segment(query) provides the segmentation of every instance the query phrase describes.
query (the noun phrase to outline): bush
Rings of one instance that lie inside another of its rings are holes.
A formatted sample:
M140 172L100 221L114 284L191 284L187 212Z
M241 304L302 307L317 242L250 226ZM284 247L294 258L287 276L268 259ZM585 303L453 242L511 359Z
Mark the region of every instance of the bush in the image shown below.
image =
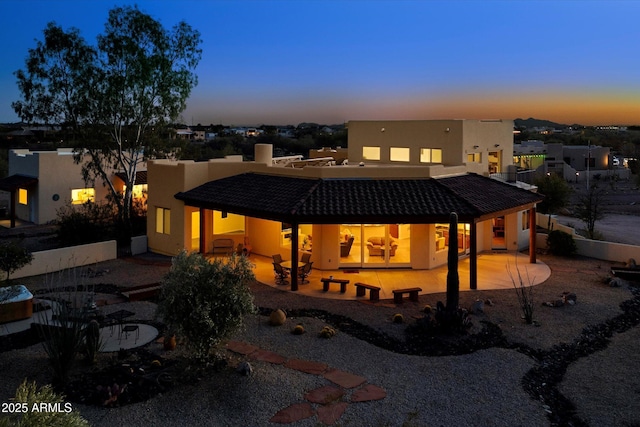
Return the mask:
M31 263L33 259L32 253L25 248L21 247L14 241L0 243L0 270L6 274L5 279L8 284L10 279L10 274Z
M26 405L27 410L22 413L14 414L0 418L0 427L8 427L12 426L29 427L53 426L68 427L82 427L90 425L78 412L74 411L70 403L65 403L63 396L58 394L53 391L50 385L43 386L38 390L35 382L27 383L26 380L17 388L15 398L11 399L15 403ZM39 408L42 403L51 404L59 404L60 410L56 411L43 411L41 412L32 410L35 404Z
M555 255L568 256L573 255L577 251L577 247L572 235L562 231L558 230L553 230L548 234L547 243L550 252Z
M78 206L68 205L57 211L58 235L58 239L63 246L71 246L99 242L116 238L115 222L116 216L112 206L108 204L86 203Z
M225 260L217 259L211 262L199 253L189 253L183 251L173 259L171 269L163 280L157 314L167 325L185 338L187 346L193 351L195 358L205 362L211 355L211 351L225 339L229 337L243 326L244 315L255 312L253 300L248 288L249 283L255 279L248 257L233 255Z

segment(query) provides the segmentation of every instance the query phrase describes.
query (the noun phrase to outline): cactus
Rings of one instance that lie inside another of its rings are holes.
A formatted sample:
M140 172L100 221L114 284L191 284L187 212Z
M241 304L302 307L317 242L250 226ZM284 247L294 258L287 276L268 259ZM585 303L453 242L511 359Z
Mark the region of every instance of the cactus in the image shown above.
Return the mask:
M325 325L319 334L319 336L323 338L328 338L326 339L333 337L336 333L335 329L332 328L328 326L326 326Z
M293 328L292 333L295 335L301 335L305 333L305 330L303 325L302 324L298 324Z
M458 309L459 301L459 286L458 263L458 249L455 243L458 239L450 239L448 251L448 269L447 280L446 303L446 311L453 312ZM450 217L449 231L450 235L455 235L452 233L457 233L458 225L458 217L455 212L451 212Z
M393 323L403 323L404 321L403 315L399 313L395 313L397 314L394 314L393 319L392 317Z

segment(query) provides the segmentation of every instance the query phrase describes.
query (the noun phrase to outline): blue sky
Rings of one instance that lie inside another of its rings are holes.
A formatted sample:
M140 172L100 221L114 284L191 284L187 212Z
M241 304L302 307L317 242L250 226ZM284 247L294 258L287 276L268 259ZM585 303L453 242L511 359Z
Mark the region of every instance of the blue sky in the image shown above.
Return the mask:
M265 1L159 0L151 1L83 0L0 0L0 31L2 43L0 67L0 122L19 121L10 104L19 98L14 71L23 68L28 49L34 47L48 21L54 21L64 28L77 27L89 44L95 44L97 34L102 32L109 8L133 3L169 28L182 19L202 33L203 58L196 71L199 81L181 118L184 123L239 125L296 124L306 121L333 124L350 120L472 118L542 118L569 124L640 124L640 24L640 1L461 1L360 1L315 0Z

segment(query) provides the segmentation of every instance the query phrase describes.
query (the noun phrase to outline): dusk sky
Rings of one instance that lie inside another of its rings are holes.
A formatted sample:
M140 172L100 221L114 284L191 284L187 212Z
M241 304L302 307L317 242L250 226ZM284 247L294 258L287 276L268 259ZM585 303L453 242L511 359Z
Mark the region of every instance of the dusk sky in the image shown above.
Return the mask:
M109 8L134 3L168 28L183 20L202 33L203 57L196 71L200 82L193 91L181 120L186 124L279 125L313 122L335 124L353 120L540 118L567 124L640 124L640 2L627 1L426 1L347 1L315 0L265 1L159 0L151 1L55 0L0 0L0 31L2 43L0 67L0 122L18 122L10 103L20 98L13 72L24 67L28 49L35 46L48 22L54 21L65 29L77 27L87 42L95 46L97 34L103 32Z

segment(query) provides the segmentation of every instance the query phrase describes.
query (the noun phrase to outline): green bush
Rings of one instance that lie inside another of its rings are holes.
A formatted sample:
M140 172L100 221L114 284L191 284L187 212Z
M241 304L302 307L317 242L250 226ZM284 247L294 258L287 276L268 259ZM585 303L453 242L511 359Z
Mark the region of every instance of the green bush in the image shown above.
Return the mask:
M58 210L57 215L58 230L57 232L60 243L64 246L71 246L91 243L109 240L116 238L116 227L114 226L116 218L114 208L109 204L86 203L78 206L68 205Z
M562 231L558 230L553 230L548 234L547 243L550 252L555 255L568 256L573 255L577 251L577 247L572 235Z
M248 286L254 279L252 266L247 257L233 255L228 258L210 261L200 254L183 251L173 259L171 269L163 280L157 314L168 326L186 339L186 344L194 353L195 358L205 362L211 355L211 351L225 339L231 336L243 326L244 315L256 312Z
M12 399L12 403L23 404L19 407L27 409L23 412L0 417L0 427L40 427L44 426L51 427L82 427L91 425L76 411L74 411L70 403L64 401L63 396L54 392L50 385L43 386L38 390L35 382L28 383L26 380L17 388L15 398ZM60 410L52 411L41 411L33 410L35 404L38 409L41 404L49 404L56 405Z

